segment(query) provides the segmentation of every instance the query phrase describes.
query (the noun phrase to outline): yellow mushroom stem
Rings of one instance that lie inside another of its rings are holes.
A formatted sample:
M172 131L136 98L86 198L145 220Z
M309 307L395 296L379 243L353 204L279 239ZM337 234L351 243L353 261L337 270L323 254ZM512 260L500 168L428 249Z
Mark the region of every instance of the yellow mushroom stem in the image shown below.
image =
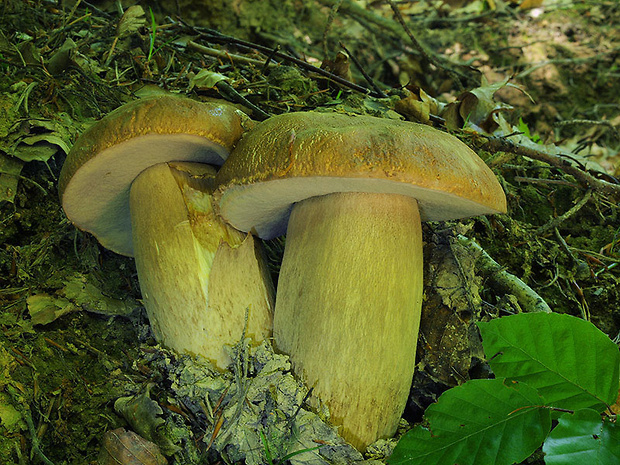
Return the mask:
M130 192L130 205L134 253L142 295L153 331L157 340L173 350L201 355L211 360L223 370L231 361L224 347L236 344L241 339L245 327L247 336L258 342L271 336L273 301L273 289L259 249L252 236L241 233L224 223L213 211L208 179L214 176L215 170L207 165L192 163L161 163L146 169L133 181Z
M328 407L332 423L339 426L341 435L361 451L377 439L393 436L407 401L413 375L422 299L422 248L421 223L416 200L406 196L389 194L353 193L336 193L304 200L294 206L289 221L277 293L274 326L274 336L277 347L290 355L294 369L304 380L320 403Z

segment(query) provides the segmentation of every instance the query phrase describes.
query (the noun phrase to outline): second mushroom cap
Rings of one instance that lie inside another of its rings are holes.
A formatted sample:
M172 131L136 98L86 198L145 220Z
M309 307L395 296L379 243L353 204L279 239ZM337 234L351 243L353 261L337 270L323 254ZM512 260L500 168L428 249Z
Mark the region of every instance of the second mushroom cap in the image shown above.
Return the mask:
M340 114L295 113L274 117L258 125L242 139L217 176L222 216L240 230L253 231L265 239L287 232L286 243L278 280L273 334L277 349L289 354L294 370L313 390L312 400L328 407L332 423L340 427L340 434L361 451L377 439L393 435L406 403L413 375L422 299L422 240L421 221L450 219L505 211L505 196L493 173L471 149L454 137L426 126L365 116L353 117Z
M268 239L285 233L287 221L293 204L307 198L338 192L365 192L406 195L417 199L422 221L447 220L506 211L505 196L494 174L476 154L454 136L421 124L364 116L353 117L334 113L300 112L276 116L261 123L245 135L217 175L216 182L219 186L221 215L234 226L243 231L254 230L260 237Z

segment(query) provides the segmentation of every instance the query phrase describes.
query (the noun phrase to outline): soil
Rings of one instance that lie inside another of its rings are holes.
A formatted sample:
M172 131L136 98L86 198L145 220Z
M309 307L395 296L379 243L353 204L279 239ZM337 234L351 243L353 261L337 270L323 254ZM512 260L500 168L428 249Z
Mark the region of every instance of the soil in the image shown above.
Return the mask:
M224 445L210 451L216 428L185 405L170 376L171 366L183 359L158 346L148 327L133 260L105 250L91 235L77 230L65 216L58 197L57 179L68 150L84 128L127 101L162 89L200 99L217 98L232 101L256 120L284 112L319 109L423 122L451 132L473 148L495 172L507 195L508 214L425 225L425 298L422 335L418 351L418 368L404 420L419 423L425 408L445 390L469 379L490 376L473 322L531 310L493 282L456 243L460 234L478 243L501 267L539 294L553 311L588 319L612 339L620 338L620 166L617 159L620 146L620 6L616 0L394 1L407 31L386 2L321 0L138 1L143 11L129 9L133 2L6 0L0 10L0 456L8 463L96 464L106 431L133 426L114 406L117 398L147 392L161 410L148 420L166 424L169 434L151 435L172 463L228 463ZM273 276L277 278L284 242L277 239L266 244ZM499 149L488 141L508 137L512 131L520 135L515 149ZM211 85L197 78L202 70L226 76L225 84ZM342 79L339 83L315 69L322 64ZM173 453L191 443L193 458ZM521 147L544 152L535 156ZM527 463L543 463L534 456Z

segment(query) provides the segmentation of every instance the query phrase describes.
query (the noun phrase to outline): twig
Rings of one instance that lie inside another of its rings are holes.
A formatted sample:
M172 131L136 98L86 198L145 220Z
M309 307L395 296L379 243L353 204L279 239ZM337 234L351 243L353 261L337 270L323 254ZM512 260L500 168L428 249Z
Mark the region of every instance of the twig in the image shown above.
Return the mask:
M223 80L216 83L217 89L226 97L230 100L243 105L253 111L252 117L260 121L264 121L272 116L268 113L267 113L257 106L248 100L233 88L229 83Z
M423 57L428 63L437 65L425 49L419 42L406 24L402 15L396 5L390 0L384 0L388 3L392 10L396 19L400 24L407 35L411 41L414 47Z
M337 3L341 3L339 10L347 14L357 20L362 19L364 22L372 24L387 31L400 39L403 37L402 31L397 24L393 21L375 14L371 11L350 0L345 0L341 2L338 0L318 0L324 5L332 7Z
M29 178L22 175L18 175L5 171L0 170L0 174L5 174L9 176L17 177L17 178L22 180L27 181L39 189L44 195L48 195L48 192L39 184L35 181Z
M578 252L584 254L589 255L601 261L606 261L613 262L610 264L620 264L620 258L617 258L588 250L576 247L570 246L570 249Z
M562 64L573 65L586 63L598 60L608 56L612 57L617 54L620 49L620 47L616 47L608 51L602 52L592 56L583 58L555 59L547 60L531 64L531 66L523 71L516 75L513 79L517 80L522 79L541 67L553 64Z
M423 16L418 18L412 18L413 21L420 21L426 23L432 26L434 25L450 23L471 23L489 16L493 16L497 15L497 11L490 9L482 13L456 17L455 16L441 17L438 16L430 17Z
M32 449L31 458L35 453L45 465L54 465L54 463L47 458L40 447L36 430L31 416L29 407L23 404L23 399L20 399L18 394L14 387L9 384L5 387L15 402L16 407L23 417L27 425L31 437Z
M277 45L270 54L265 60L262 68L261 71L262 74L266 74L265 73L272 63L275 53L279 51L280 49L280 45Z
M51 345L59 349L64 352L68 352L68 349L62 346L51 339L47 337L44 337L44 340Z
M49 418L54 407L56 399L56 397L52 397L48 402L48 406L45 413L42 417L44 421L41 421L37 430L37 437L40 441L47 431L48 427L50 421Z
M544 234L551 229L556 228L563 222L572 216L585 206L592 196L592 191L593 190L589 189L580 201L570 209L566 212L560 216L554 218L550 221L536 230L535 233L538 236Z
M517 299L521 307L527 312L538 312L551 313L552 311L546 302L529 286L516 276L509 273L480 247L476 242L462 235L458 235L457 239L460 244L472 251L477 255L476 264L477 269L490 280L494 282L498 287L507 293L514 295Z
M87 6L90 10L94 11L98 15L106 18L110 20L114 20L114 16L100 9L90 2L85 0L84 0L80 3Z
M69 22L74 15L81 2L81 0L77 0L75 4L70 11L69 14L64 17L63 20L64 27L66 27L68 22Z
M385 0L390 6L397 21L399 22L415 48L429 64L432 64L438 68L445 69L452 79L457 87L457 90L462 91L464 90L461 79L469 80L468 76L465 75L444 64L440 63L436 58L431 56L416 38L410 29L406 24L402 15L396 5L390 0Z
M562 179L545 179L528 177L518 176L514 176L514 182L521 182L535 184L540 184L551 185L549 184L565 186L575 188L579 188L579 185ZM520 169L523 167L517 167Z
M277 63L269 63L266 65L264 61L251 58L241 55L229 53L225 51L208 47L190 40L187 44L187 47L194 49L204 54L225 60L232 60L241 63L250 64L263 67L266 66L273 66Z
M589 173L581 169L570 164L566 159L571 157L565 154L563 155L553 155L536 149L515 144L513 141L503 138L496 138L494 137L487 140L481 147L486 150L509 152L541 161L558 168L566 173L571 175L583 186L614 198L620 196L620 185L611 183L594 177Z
M374 81L366 72L359 61L355 56L355 55L350 52L342 42L340 42L340 45L348 55L351 59L369 85L373 88L375 92L383 98L388 98L388 96L378 87Z
M322 40L323 52L323 61L328 58L327 43L327 36L332 25L334 19L341 4L343 0L336 0L336 3L332 7L328 16L327 22L324 29L323 34Z
M349 88L355 91L368 95L381 98L381 95L367 88L360 86L330 72L299 59L281 52L275 51L271 48L232 37L223 35L213 30L208 30L208 32L202 32L200 28L190 26L182 23L187 27L200 34L205 40L220 43L228 43L233 44L258 51L268 56L271 54L275 57L282 59L308 71L321 75L333 81ZM260 61L260 67L264 63Z
M31 361L28 357L15 347L11 347L12 352L19 357L15 359L22 365L27 365L32 368L34 369L35 368Z
M268 119L271 115L267 113L248 100L238 92L226 81L223 80L216 83L215 86L226 98L232 101L243 105L252 110L254 117L261 121ZM229 54L227 52L207 47L189 40L188 46L208 55L222 59L240 61L240 62L268 67L271 63L253 59L241 55Z
M566 253L573 261L573 262L577 264L581 263L585 263L584 261L579 259L573 254L565 240L562 236L557 228L558 227L554 227L554 234L559 243L561 247Z
M604 126L610 129L611 131L617 139L620 139L620 133L612 123L608 121L591 120L583 119L575 119L571 120L561 121L554 123L554 127L561 128L565 126L574 125L589 125Z

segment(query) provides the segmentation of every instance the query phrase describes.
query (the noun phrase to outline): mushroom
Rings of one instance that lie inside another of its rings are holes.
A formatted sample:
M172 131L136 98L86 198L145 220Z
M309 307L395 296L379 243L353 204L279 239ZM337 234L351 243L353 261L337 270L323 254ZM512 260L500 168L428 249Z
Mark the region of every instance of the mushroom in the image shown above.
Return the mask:
M242 139L216 177L221 216L239 230L254 231L265 240L286 233L285 249L277 288L273 335L278 349L290 355L294 369L314 391L317 400L328 407L331 419L348 441L361 450L378 438L393 436L407 399L413 375L422 298L422 244L421 221L447 220L506 211L506 198L493 173L473 151L453 136L424 125L365 116L303 112L276 116L259 124Z
M99 121L82 134L68 155L61 172L59 186L61 202L68 218L79 228L93 234L103 246L119 254L135 257L142 296L156 340L177 351L198 354L212 360L219 368L225 368L231 359L223 346L236 344L245 333L258 342L271 335L274 292L255 239L228 226L213 212L211 193L215 169L209 165L221 165L250 122L243 114L225 102L202 103L181 97L165 96L134 101L122 106Z

